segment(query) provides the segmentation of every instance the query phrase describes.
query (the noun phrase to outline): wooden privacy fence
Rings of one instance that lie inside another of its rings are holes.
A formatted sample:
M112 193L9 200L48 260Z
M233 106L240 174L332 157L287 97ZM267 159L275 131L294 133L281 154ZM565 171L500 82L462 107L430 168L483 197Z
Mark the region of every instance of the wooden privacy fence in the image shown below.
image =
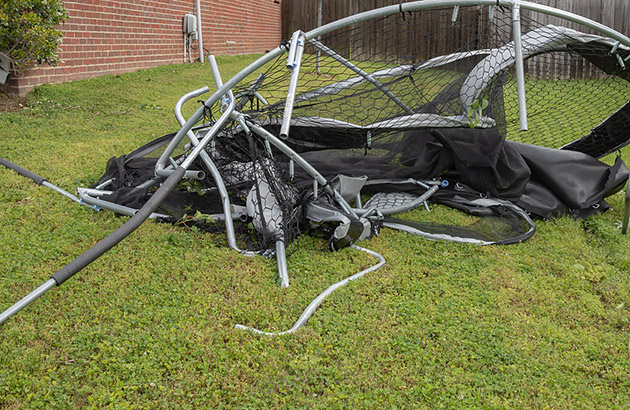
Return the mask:
M460 10L457 20L459 29L451 30L452 8L439 10L431 9L405 17L412 20L413 26L418 28L413 33L405 32L402 26L391 20L377 19L357 25L342 38L336 38L332 35L323 38L330 47L352 58L382 60L401 60L401 56L391 56L393 50L407 49L417 62L438 55L445 55L456 51L465 45L474 45L477 49L490 48L505 44L512 40L511 24L495 35L496 44L490 44L479 36L490 23L487 7L467 7ZM540 0L536 2L586 17L608 26L626 35L630 35L630 0ZM602 77L603 73L587 62L571 58L563 53L554 53L553 57L549 55L531 58L526 64L526 72L533 77L562 79ZM318 26L318 0L283 0L283 23L282 28L283 38L288 39L296 29L307 31ZM400 0L322 0L321 25L364 11L386 6L399 4ZM556 17L522 10L524 32L532 30L531 23L560 25L580 31L594 33L590 28ZM551 64L549 59L566 60L566 64L561 63ZM510 11L504 10L508 15Z
M539 0L533 2L554 7L580 15L604 24L626 35L630 35L630 0ZM283 0L282 5L282 28L283 38L288 39L295 30L299 29L306 31L317 27L318 0ZM322 25L356 13L389 5L400 4L399 0L322 0ZM552 24L560 19L548 16L541 16L537 14L535 18L545 24Z

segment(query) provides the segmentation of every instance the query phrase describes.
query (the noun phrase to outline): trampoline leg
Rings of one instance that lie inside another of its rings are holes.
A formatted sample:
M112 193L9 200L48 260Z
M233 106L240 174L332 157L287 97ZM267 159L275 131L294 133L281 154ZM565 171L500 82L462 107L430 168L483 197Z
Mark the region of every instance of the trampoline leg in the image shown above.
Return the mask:
M281 286L285 288L289 286L288 268L287 268L285 244L281 239L276 242L276 256L279 276L281 281Z
M624 214L622 224L622 234L624 235L627 233L630 216L630 181L629 179L627 187L626 185L624 204Z

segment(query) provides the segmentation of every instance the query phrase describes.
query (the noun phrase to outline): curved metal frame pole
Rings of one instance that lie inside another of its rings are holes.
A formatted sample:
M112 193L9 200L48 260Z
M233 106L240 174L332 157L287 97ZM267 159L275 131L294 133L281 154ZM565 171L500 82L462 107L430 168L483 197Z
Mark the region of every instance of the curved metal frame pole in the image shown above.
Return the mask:
M405 3L399 5L389 6L353 15L314 29L304 34L305 38L309 40L345 26L366 20L407 11L413 11L441 7L464 6L499 6L510 7L514 5L514 0L497 0L482 0L425 0ZM566 19L596 30L630 47L630 38L602 24L575 14L554 8L525 1L520 1L521 8ZM252 63L229 80L205 101L205 106L211 106L231 89L255 71L287 51L285 47L279 46ZM164 167L170 155L186 134L193 126L203 118L204 107L200 107L195 111L173 139L156 165L156 167Z
M395 14L408 11L416 11L426 9L442 7L465 6L495 6L512 7L516 0L423 0L404 3L388 6L347 17L314 29L304 34L308 40L314 38L340 28L369 19ZM558 17L584 25L600 32L620 42L625 45L630 46L630 38L625 35L602 24L592 20L567 11L548 6L538 4L527 1L518 1L521 8L546 14Z
M225 215L224 220L228 245L231 248L246 256L253 256L257 253L250 251L246 251L239 248L236 242L236 238L233 221L231 217L231 205L225 184L217 168L205 150L200 152L199 156L206 166L214 179L221 198L223 210ZM183 126L185 124L185 120L181 112L181 109L184 103L192 98L199 96L209 91L207 86L197 90L191 91L180 98L174 108L176 120ZM189 130L186 135L194 146L198 145L199 141L193 131Z
M252 63L225 83L222 87L213 93L204 103L207 106L211 106L236 85L252 73L285 52L286 52L284 47L279 46ZM196 124L203 118L205 107L201 106L193 113L182 127L176 134L166 148L162 155L158 160L156 164L156 169L165 168L168 163L168 159L182 140L192 128Z
M251 332L268 336L277 336L294 333L304 325L314 313L324 300L328 296L339 288L345 286L351 281L358 279L371 272L375 271L383 266L386 262L384 258L379 254L371 250L354 245L351 245L352 248L368 253L378 259L378 263L347 278L328 287L325 291L320 294L310 303L296 322L293 327L288 330L276 333L272 332L266 332L239 324L235 325L236 329L252 331Z
M183 95L176 103L174 109L174 114L176 119L181 126L185 125L186 121L182 114L181 110L184 104L191 99L199 96L209 91L208 85L193 91ZM192 131L191 131L190 129L187 133L188 137Z

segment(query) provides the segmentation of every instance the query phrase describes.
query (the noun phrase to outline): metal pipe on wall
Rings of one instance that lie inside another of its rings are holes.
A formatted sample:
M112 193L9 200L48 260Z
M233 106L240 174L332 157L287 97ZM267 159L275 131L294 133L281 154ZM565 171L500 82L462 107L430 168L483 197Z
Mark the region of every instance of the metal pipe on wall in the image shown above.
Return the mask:
M200 62L204 63L202 32L201 9L200 0L196 0L196 10L197 22L198 42L199 56Z

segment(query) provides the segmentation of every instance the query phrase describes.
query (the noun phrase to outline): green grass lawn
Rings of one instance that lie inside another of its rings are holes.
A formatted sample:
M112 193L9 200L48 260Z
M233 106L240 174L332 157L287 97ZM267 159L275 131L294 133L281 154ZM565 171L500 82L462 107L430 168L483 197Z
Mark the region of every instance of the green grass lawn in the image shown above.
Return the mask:
M0 409L140 409L265 408L589 409L630 408L630 238L622 236L616 224L623 214L623 193L610 197L613 210L582 222L566 218L537 222L537 234L521 245L479 247L472 245L429 241L389 229L361 245L382 254L388 262L383 268L335 292L296 335L268 338L233 329L238 323L270 331L288 330L311 300L329 285L375 263L371 256L349 249L330 254L323 240L303 236L298 250L288 261L292 286L283 290L275 283L275 260L242 257L203 233L185 227L147 222L131 236L59 288L54 289L0 327ZM39 88L29 95L26 110L0 113L0 156L43 176L69 192L98 180L109 157L126 153L156 137L178 129L171 110L180 95L213 82L207 65L178 65ZM126 218L91 211L0 167L0 310L6 309L84 251L125 222ZM255 56L218 58L225 80L244 67ZM449 220L467 219L456 211L435 206L433 214ZM425 212L417 209L411 216L423 218Z

